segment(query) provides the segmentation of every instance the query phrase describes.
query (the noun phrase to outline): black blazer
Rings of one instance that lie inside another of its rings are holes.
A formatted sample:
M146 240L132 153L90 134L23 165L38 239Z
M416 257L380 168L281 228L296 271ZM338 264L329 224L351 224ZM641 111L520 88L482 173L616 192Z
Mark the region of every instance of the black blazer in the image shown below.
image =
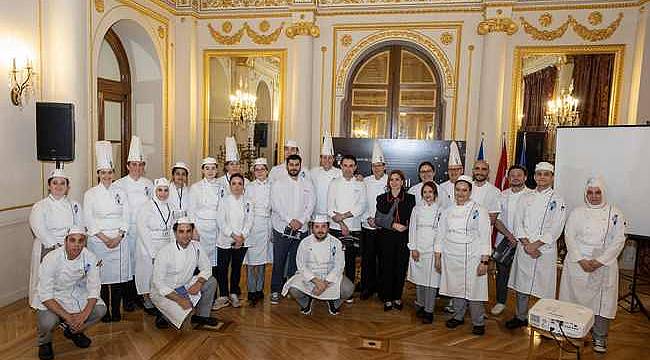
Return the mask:
M414 195L408 193L403 189L398 196L399 200L397 208L394 215L396 222L408 227L412 211L416 203L416 199ZM390 190L377 196L376 201L376 210L385 214L389 212L393 204L390 200L392 196Z

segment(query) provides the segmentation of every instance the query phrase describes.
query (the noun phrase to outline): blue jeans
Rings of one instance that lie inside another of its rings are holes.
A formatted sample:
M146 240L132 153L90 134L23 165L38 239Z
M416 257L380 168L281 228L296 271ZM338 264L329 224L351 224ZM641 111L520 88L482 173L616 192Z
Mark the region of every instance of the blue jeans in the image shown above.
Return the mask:
M301 240L308 234L304 233L301 233L300 240L290 239L284 236L275 230L273 230L273 235L272 239L273 247L273 263L271 285L271 292L281 292L284 284L287 279L294 275L297 270L296 263L296 258L297 250ZM285 266L287 270L285 278Z

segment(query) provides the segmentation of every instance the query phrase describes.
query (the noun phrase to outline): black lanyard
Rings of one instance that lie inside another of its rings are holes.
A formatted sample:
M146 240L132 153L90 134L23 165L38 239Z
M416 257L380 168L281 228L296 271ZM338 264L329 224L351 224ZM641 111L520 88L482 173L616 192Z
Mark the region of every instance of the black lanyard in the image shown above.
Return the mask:
M179 209L182 210L182 203L183 191L183 187L180 188L180 194L178 190L179 188L175 186L174 187L175 189L179 199Z
M169 208L169 204L167 203L165 204L167 208L168 214L166 220L160 208L155 200L152 200L158 211L163 222L165 226L165 230L168 230L168 223L171 216L171 212Z

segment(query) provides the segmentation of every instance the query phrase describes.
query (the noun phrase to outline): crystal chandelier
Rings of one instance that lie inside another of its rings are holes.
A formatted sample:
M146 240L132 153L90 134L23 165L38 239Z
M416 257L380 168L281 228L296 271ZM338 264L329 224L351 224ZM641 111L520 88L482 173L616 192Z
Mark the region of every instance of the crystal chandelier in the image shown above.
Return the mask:
M256 96L249 93L243 92L241 90L237 90L235 95L230 95L231 115L231 119L235 126L245 126L252 127L255 123L257 115L256 100Z
M562 90L560 95L555 98L548 101L546 111L544 118L544 123L547 129L553 130L558 126L573 126L577 125L579 118L579 112L577 109L578 103L578 99L572 96L573 89L573 85L570 85L568 92Z

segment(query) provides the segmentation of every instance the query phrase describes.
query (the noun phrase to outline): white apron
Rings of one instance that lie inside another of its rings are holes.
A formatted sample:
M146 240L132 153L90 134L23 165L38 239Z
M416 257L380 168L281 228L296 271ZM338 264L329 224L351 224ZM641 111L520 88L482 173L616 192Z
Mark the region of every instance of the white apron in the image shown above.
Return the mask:
M248 249L244 260L244 264L249 265L263 265L268 263L272 263L273 250L271 241L272 233L270 199L270 181L263 182L256 180L249 183L246 187L246 196L252 201L254 211L253 226L246 242Z
M210 184L206 179L202 179L191 186L190 193L190 213L194 218L197 231L199 235L199 240L202 248L211 263L213 267L217 266L217 256L216 245L218 232L217 221L217 212L221 195L221 188L216 180Z
M559 299L591 308L595 314L612 320L616 314L618 298L618 265L617 258L625 244L625 220L620 210L612 206L606 206L598 209L592 209L585 207L574 209L566 223L565 238L568 252L564 262L561 279ZM595 259L605 265L590 273L585 272L577 262L583 259Z
M121 190L112 184L108 190L101 184L88 190L84 197L84 218L90 234L104 233L107 237L114 237L118 235L120 230L125 231L129 229L128 213L126 207L126 197ZM101 284L108 284L123 283L132 279L134 270L131 266L131 255L128 242L129 238L125 236L116 248L110 249L96 236L89 236L88 247L96 256L101 263L100 272ZM130 231L135 232L135 228Z
M135 281L138 294L148 294L150 291L150 287L153 270L153 262L159 250L166 245L175 241L175 239L172 228L173 216L173 212L169 204L158 202L152 200L143 205L137 219L137 240L136 253L137 259L135 267Z
M421 285L431 287L438 288L440 283L440 274L435 270L434 261L434 242L437 235L438 225L441 215L441 211L436 203L430 206L422 202L414 208L411 215L409 231L409 241L408 246L409 250L416 250L420 253L419 261L415 261L409 253L409 266L407 276L407 280L417 285Z
M201 299L201 293L200 291L195 295L188 294L193 307L189 309L184 309L175 302L162 295L156 291L151 292L151 299L156 307L165 317L168 321L178 329L180 329L184 321ZM198 276L193 276L189 284L184 287L188 290L197 280Z
M36 308L41 304L37 296L39 276L39 270L42 258L42 251L43 247L47 248L63 245L66 234L69 228L73 225L79 226L83 225L81 208L78 203L70 200L66 196L59 200L57 200L50 195L35 204L32 208L29 220L31 229L34 237L31 260L29 287L29 302L31 307Z
M339 240L330 235L320 242L316 240L314 236L310 236L302 240L299 246L296 258L296 262L298 270L285 284L282 293L285 297L291 287L295 288L308 295L321 300L335 300L340 299L340 289L345 261L342 246ZM315 277L326 280L331 283L325 291L317 296L311 295L315 286L310 280Z
M488 301L488 275L478 276L477 269L481 260L481 256L490 255L491 250L490 229L490 222L488 212L472 200L462 206L454 205L448 208L446 213L441 220L440 234L441 268L440 293L450 297L461 298L473 301Z

